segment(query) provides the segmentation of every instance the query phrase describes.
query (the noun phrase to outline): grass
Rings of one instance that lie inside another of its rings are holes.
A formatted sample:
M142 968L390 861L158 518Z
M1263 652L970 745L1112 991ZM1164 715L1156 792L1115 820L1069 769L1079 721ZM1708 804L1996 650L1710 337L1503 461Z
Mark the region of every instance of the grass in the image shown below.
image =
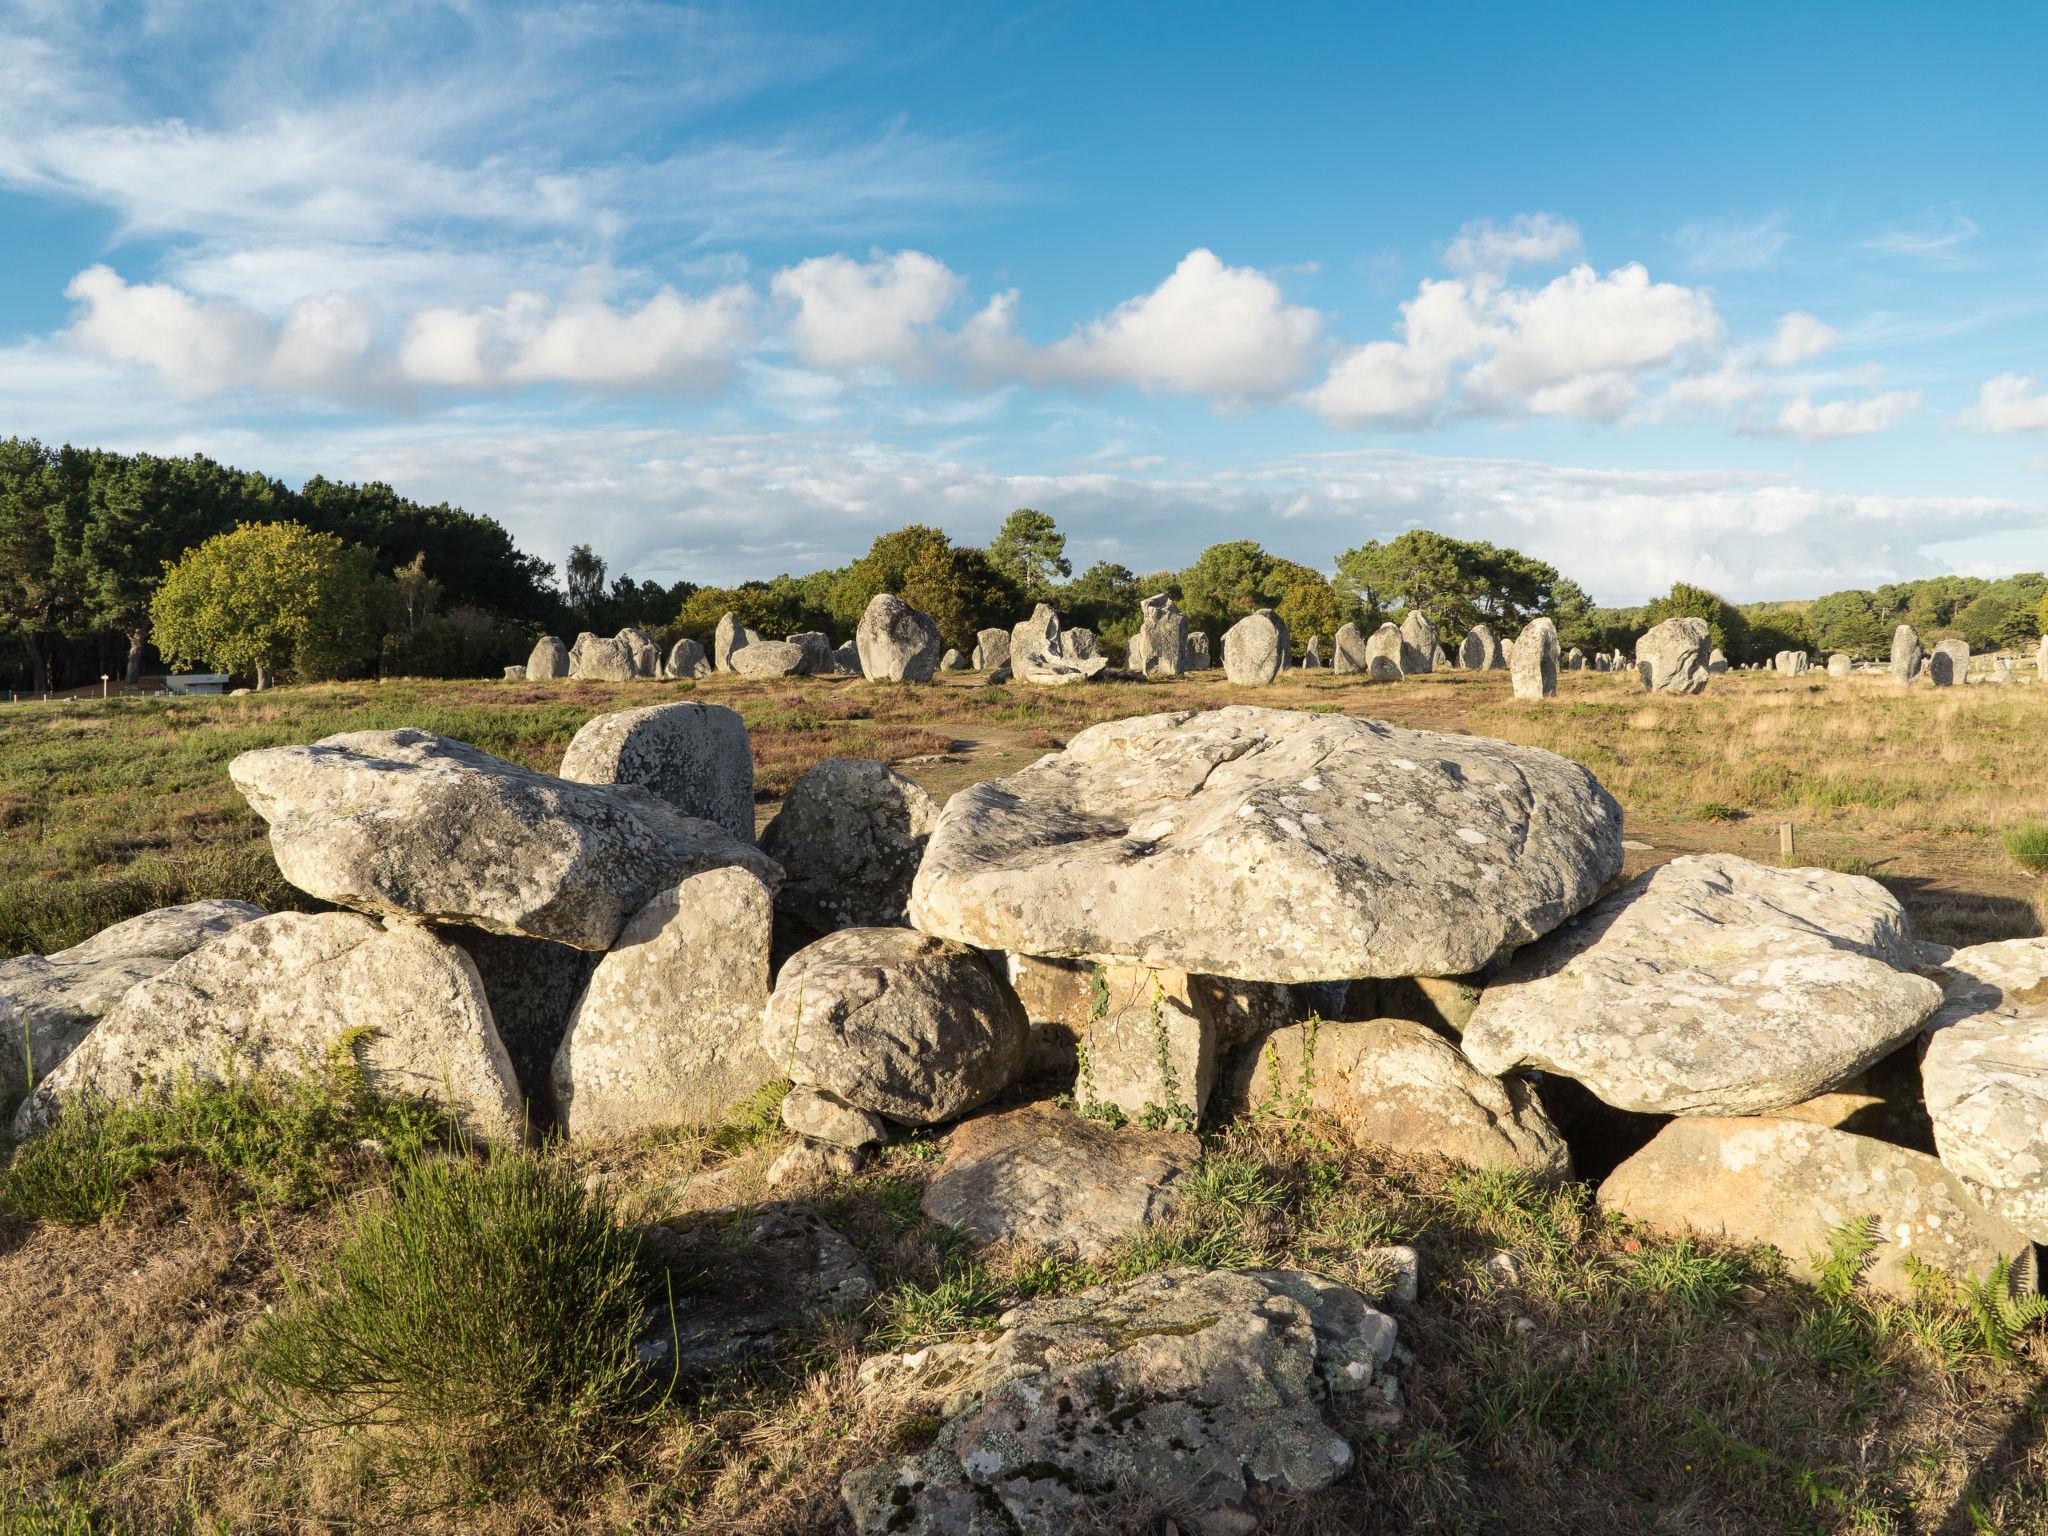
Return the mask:
M2048 874L2048 824L2030 820L2021 826L2008 830L2004 836L2004 846L2009 857L2022 868L2034 874Z

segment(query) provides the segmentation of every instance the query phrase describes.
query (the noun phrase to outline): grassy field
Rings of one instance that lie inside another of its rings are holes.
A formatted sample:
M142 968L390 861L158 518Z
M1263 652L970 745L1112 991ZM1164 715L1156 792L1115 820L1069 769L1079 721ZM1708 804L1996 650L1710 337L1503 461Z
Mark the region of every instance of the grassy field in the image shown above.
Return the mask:
M15 1162L0 1179L0 1358L0 1533L838 1531L837 1476L928 1437L925 1410L864 1400L853 1378L860 1357L982 1327L1015 1301L1174 1265L1304 1265L1375 1288L1364 1248L1410 1242L1422 1253L1421 1300L1399 1311L1407 1403L1398 1423L1350 1422L1360 1469L1327 1493L1267 1512L1278 1532L2031 1533L2048 1536L2048 1348L2037 1329L2017 1336L1964 1293L1885 1303L1855 1287L1853 1258L1819 1288L1791 1281L1777 1257L1663 1238L1600 1217L1586 1191L1389 1159L1309 1122L1210 1129L1192 1202L1179 1217L1087 1267L967 1248L917 1210L941 1142L923 1134L894 1145L857 1178L807 1193L874 1267L877 1299L685 1394L636 1398L617 1389L616 1337L563 1342L557 1315L503 1304L618 1265L614 1225L723 1229L732 1209L768 1199L764 1171L784 1143L768 1101L716 1135L542 1147L493 1167L459 1153L425 1193L403 1163L364 1150L433 1138L419 1117L361 1103L345 1084L198 1097ZM0 952L52 949L145 906L210 894L288 905L254 820L224 780L235 752L355 728L419 725L544 769L592 714L653 700L696 696L740 708L755 736L762 816L805 765L831 754L886 757L940 793L1019 766L1096 719L1248 699L1540 744L1587 762L1627 808L1631 869L1694 848L1777 858L1781 822L1794 824L1799 859L1875 875L1903 897L1924 936L1956 944L2043 931L2043 880L2007 852L2048 816L2048 687L1900 693L1878 682L1732 676L1701 699L1650 701L1626 678L1568 675L1557 701L1517 703L1500 674L1375 685L1321 676L1242 696L1220 679L1039 690L877 687L849 680L620 685L395 683L296 689L240 699L20 707L0 713ZM449 1297L403 1273L405 1325L378 1336L414 1384L364 1429L324 1424L279 1376L318 1377L323 1358L307 1317L345 1268L389 1264L393 1215L433 1225L421 1250L475 1255L492 1289ZM643 1261L617 1272L654 1305L705 1280ZM562 1395L532 1390L536 1361L565 1381ZM716 1282L749 1283L743 1249ZM565 1278L563 1253L596 1255Z

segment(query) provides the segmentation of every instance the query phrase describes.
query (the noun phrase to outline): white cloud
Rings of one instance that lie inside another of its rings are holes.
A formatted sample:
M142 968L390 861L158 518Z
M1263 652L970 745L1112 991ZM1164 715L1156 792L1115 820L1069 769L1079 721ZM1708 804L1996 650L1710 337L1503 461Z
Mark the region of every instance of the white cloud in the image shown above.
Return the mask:
M540 294L515 294L504 307L467 317L475 326L460 336L471 350L437 355L432 341L449 339L436 323L422 330L419 316L400 353L409 375L419 382L513 385L558 382L610 390L667 389L710 394L725 385L736 351L752 337L753 290L732 284L701 297L685 297L665 286L637 309L616 308L589 294L554 306Z
M934 340L933 328L964 292L965 282L942 262L924 253L907 250L888 255L876 251L867 263L841 255L813 257L776 273L770 287L776 297L796 306L788 333L797 357L810 368L849 370L875 366L914 370L922 367Z
M1874 433L1887 429L1919 409L1923 398L1919 391L1888 391L1859 399L1816 402L1808 395L1800 395L1787 403L1778 417L1774 431L1809 442L1819 442Z
M1272 276L1255 268L1226 266L1211 250L1192 250L1154 290L1130 299L1049 346L1035 347L1015 333L1016 293L1000 293L962 329L961 353L984 376L1093 387L1125 383L1150 391L1201 396L1224 405L1277 398L1295 387L1312 364L1324 321L1316 309L1290 304Z
M1887 229L1863 243L1863 248L1881 254L1907 259L1927 267L1952 268L1970 265L1970 259L1963 249L1979 232L1979 225L1963 212L1960 204L1952 203L1943 207L1931 209L1912 222Z
M1764 360L1773 367L1788 368L1821 355L1833 347L1839 338L1837 332L1813 315L1803 311L1793 311L1781 317L1773 337L1764 352Z
M1770 266L1788 241L1787 216L1780 211L1752 220L1706 220L1689 223L1675 232L1671 241L1687 264L1698 270L1758 270Z
M2035 378L2008 372L1986 381L1980 388L1976 404L1965 416L1971 423L1991 432L2048 431L2048 392L2038 391Z
M1444 264L1453 271L1501 275L1516 265L1551 265L1579 255L1583 250L1582 234L1573 222L1548 213L1518 214L1503 227L1484 219L1467 222L1444 251Z

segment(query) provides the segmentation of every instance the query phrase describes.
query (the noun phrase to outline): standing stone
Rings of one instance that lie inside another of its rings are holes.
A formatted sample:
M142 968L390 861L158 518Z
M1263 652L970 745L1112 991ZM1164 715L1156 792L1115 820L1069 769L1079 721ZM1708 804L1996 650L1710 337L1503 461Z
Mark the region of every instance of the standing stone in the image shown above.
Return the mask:
M974 671L992 672L1009 664L1011 656L1010 631L992 627L979 631L973 657Z
M1993 658L1991 682L2002 684L2011 684L2014 680L2013 668L2011 659L2003 654Z
M1104 966L1098 980L1106 997L1083 1036L1074 1096L1083 1114L1110 1107L1137 1123L1192 1131L1215 1085L1220 1033L1206 1000L1183 972L1124 966Z
M730 673L734 671L731 661L732 652L749 644L750 632L742 626L735 613L727 612L718 620L714 633L713 655L715 670L721 673Z
M1387 621L1378 628L1365 644L1366 669L1372 681L1398 681L1403 675L1401 664L1401 650L1402 646L1400 629Z
M1187 670L1189 645L1187 620L1169 595L1156 594L1142 600L1139 627L1131 638L1127 666L1130 671L1142 677L1177 677Z
M1519 699L1541 699L1555 696L1557 689L1559 651L1554 623L1547 617L1532 620L1517 638L1511 670L1513 696Z
M1959 676L1954 655L1944 644L1933 649L1926 659L1925 674L1934 687L1948 687L1959 681Z
M1726 673L1729 669L1728 659L1717 647L1710 652L1707 665L1707 672L1711 675L1721 675Z
M1287 664L1290 650L1290 639L1286 626L1271 609L1260 609L1239 620L1224 636L1224 669L1230 683L1242 687L1270 685Z
M851 928L838 931L798 952L785 964L763 1016L762 1042L781 1075L832 1094L845 1103L906 1125L934 1125L956 1118L1002 1091L1021 1065L1027 1032L1023 1014L982 957L970 948L900 928Z
M862 676L861 664L857 648L853 642L849 641L834 649L830 654L831 670L835 675L854 676Z
M1951 655L1953 666L1953 682L1959 685L1966 682L1970 668L1971 654L1967 640L1953 636L1939 642L1936 649Z
M516 1144L524 1138L524 1121L515 1074L492 1021L482 984L467 955L423 926L346 912L294 913L255 918L211 939L127 993L20 1106L17 1135L43 1129L69 1104L95 1098L119 1102L181 1079L219 1083L228 1071L300 1073L346 1046L378 1095L423 1097L448 1106L469 1132L484 1141Z
M1646 691L1681 696L1699 694L1705 690L1710 674L1711 632L1705 620L1694 617L1672 617L1655 626L1638 640L1635 648L1636 667Z
M2048 682L2048 634L2044 634L2037 649L2035 660L2037 677L2036 682Z
M1312 636L1309 640L1307 646L1302 655L1300 665L1303 670L1319 670L1324 666L1320 650L1319 637Z
M801 675L821 675L831 672L832 647L828 636L820 631L794 633L786 637L787 643L798 647L804 652L805 660Z
M568 649L559 638L545 635L535 645L526 664L525 674L529 682L567 678L570 674Z
M1212 657L1210 637L1205 631L1190 631L1188 638L1188 671L1204 671L1212 669L1214 664Z
M1432 660L1434 670L1452 670L1456 663L1446 653L1440 642L1434 649Z
M1890 651L1890 672L1895 683L1904 684L1912 683L1923 665L1924 655L1920 639L1910 624L1900 624L1895 630Z
M1403 675L1426 674L1432 672L1439 641L1438 632L1431 621L1419 609L1410 611L1400 626L1401 647L1399 659Z
M761 836L762 850L784 867L785 879L776 897L777 907L821 932L902 923L913 877L940 812L926 791L878 761L834 758L817 763L797 780Z
M558 775L563 779L590 785L627 784L644 789L682 815L715 823L736 839L751 842L754 834L752 746L739 713L723 705L680 702L599 715L580 728L564 753Z
M1333 658L1333 670L1336 674L1345 675L1369 672L1369 661L1366 638L1354 623L1348 621L1337 630Z
M634 657L628 647L615 638L604 638L584 631L579 636L569 655L569 676L578 680L628 681L636 677Z
M1060 638L1060 652L1066 658L1073 661L1086 661L1096 659L1098 653L1096 637L1093 631L1082 627L1064 629Z
M1049 604L1042 602L1036 604L1030 618L1017 624L1011 631L1008 659L1013 671L1021 673L1025 667L1060 657L1059 626L1056 614Z
M1829 657L1827 665L1828 675L1832 678L1845 678L1851 675L1853 664L1852 658L1847 654L1838 652Z
M635 677L652 679L660 676L661 654L652 636L642 629L630 626L618 632L616 638L631 660Z
M758 1022L769 993L773 905L768 887L745 869L726 868L694 875L651 899L632 918L597 967L573 1011L553 1066L552 1083L557 1117L571 1138L629 1134L651 1129L713 1127L736 1105L779 1074L760 1044Z
M930 683L943 650L937 625L926 615L913 609L893 594L880 593L871 600L858 625L855 638L862 674L870 681Z
M941 657L939 670L948 672L968 670L969 662L957 648L948 648Z
M693 639L685 637L675 643L666 662L666 676L672 679L695 679L710 675L712 668L700 644Z
M1586 655L1579 647L1572 647L1566 653L1564 660L1566 670L1573 671L1585 670L1587 663Z

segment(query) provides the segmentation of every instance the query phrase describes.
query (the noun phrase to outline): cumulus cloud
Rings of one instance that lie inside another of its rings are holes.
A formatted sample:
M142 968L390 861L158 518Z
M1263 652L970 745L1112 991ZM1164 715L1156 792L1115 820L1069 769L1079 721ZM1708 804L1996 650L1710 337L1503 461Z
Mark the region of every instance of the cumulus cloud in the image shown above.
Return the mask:
M1841 399L1817 402L1808 395L1801 395L1786 403L1773 429L1777 434L1796 437L1806 442L1820 442L1870 434L1887 429L1919 409L1924 396L1918 391L1889 391L1856 399Z
M1453 271L1500 274L1515 266L1556 264L1580 254L1584 248L1581 233L1573 222L1548 213L1519 214L1502 227L1484 219L1467 222L1445 249L1444 264Z
M426 385L478 388L556 382L608 390L659 389L708 394L724 386L738 351L752 336L753 291L743 285L728 285L702 297L686 297L665 286L638 308L616 308L594 294L574 297L558 305L539 293L516 293L502 306L480 310L430 309L414 317L397 352L401 371L409 381Z
M965 282L937 258L907 249L887 256L877 251L867 263L841 255L810 258L775 274L770 288L776 297L796 306L788 334L797 357L809 367L845 371L874 365L899 369L921 367L935 339L933 328L965 291Z
M1980 387L1976 404L1965 416L1973 424L1991 432L2048 431L2048 392L2038 391L2034 377L2008 372L1987 381Z
M1832 348L1838 339L1837 331L1805 311L1793 311L1781 317L1772 339L1764 351L1764 359L1773 367L1788 368L1821 355Z

